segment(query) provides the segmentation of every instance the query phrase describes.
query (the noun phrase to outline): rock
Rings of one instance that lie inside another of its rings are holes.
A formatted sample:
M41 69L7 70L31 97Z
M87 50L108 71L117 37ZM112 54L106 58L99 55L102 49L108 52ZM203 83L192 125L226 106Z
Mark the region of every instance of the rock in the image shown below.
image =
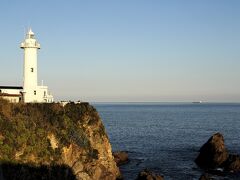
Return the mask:
M146 169L142 171L138 174L138 176L136 180L164 180L163 176L161 176L157 174L154 174L156 173L149 171L151 170Z
M118 167L119 166L125 164L129 162L128 153L125 151L116 151L118 152L113 152L114 159Z
M212 180L212 179L209 174L202 174L200 178L198 179L201 180Z
M216 133L202 146L200 150L200 154L198 156L195 160L196 164L202 168L207 169L212 169L220 167L228 158L228 153L226 148L224 144L224 139L221 133Z
M230 154L227 160L224 164L224 167L226 171L235 172L239 172L240 170L240 156L238 155L234 155Z
M200 154L198 156L195 161L201 168L205 169L207 173L213 174L219 176L225 176L229 174L240 172L240 157L239 155L229 154L228 153L227 149L225 148L223 136L219 133L216 133L202 146L200 150Z
M95 108L87 103L67 103L64 107L58 103L40 104L42 103L31 103L27 104L21 103L10 103L0 98L0 174L0 178L25 180L26 179L57 179L61 179L108 180L116 179L120 174L119 170L114 160L110 143L102 122Z

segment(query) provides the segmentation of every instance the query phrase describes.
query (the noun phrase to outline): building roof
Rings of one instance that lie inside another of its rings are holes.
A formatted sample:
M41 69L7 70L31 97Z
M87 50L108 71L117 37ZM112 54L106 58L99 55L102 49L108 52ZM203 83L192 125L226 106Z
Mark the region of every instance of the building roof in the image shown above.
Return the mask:
M4 93L0 93L0 97L21 97L23 95L19 94L12 94Z
M23 89L23 87L19 86L0 86L0 89Z

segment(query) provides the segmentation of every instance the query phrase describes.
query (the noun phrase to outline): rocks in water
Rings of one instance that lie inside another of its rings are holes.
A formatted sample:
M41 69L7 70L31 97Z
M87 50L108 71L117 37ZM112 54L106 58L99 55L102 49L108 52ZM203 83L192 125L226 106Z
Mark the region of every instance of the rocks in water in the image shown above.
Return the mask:
M230 154L228 159L227 160L224 164L225 170L232 172L239 172L240 170L240 156L238 155L234 155Z
M197 165L205 169L216 168L221 166L228 158L228 153L226 148L224 144L224 139L221 133L216 133L202 146L200 150L200 154L198 156L195 161Z
M128 153L125 151L116 151L118 152L113 152L114 159L118 167L119 166L125 164L129 162Z
M163 176L156 174L153 172L147 169L146 169L142 171L138 174L138 176L136 180L164 180Z
M218 133L216 133L201 147L200 152L198 156L195 160L196 164L200 167L206 170L211 174L217 175L220 176L224 176L229 173L233 173L240 172L240 156L238 155L229 154L227 149L224 144L224 139L222 134ZM203 175L202 175L200 179L202 178L202 180L207 179L207 176Z

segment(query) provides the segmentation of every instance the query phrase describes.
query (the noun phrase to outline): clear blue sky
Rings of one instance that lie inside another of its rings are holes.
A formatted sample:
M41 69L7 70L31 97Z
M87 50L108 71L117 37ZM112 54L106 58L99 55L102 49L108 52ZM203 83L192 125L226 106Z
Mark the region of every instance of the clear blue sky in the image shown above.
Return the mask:
M24 29L31 25L42 48L39 52L39 84L43 78L45 84L48 85L57 100L66 99L92 101L194 101L198 100L209 101L217 101L240 102L240 0L234 0L145 0L123 0L119 1L109 0L93 0L89 1L73 0L26 1L12 0L2 0L0 4L0 37L1 41L0 62L0 85L22 85L23 51L18 47L24 36Z

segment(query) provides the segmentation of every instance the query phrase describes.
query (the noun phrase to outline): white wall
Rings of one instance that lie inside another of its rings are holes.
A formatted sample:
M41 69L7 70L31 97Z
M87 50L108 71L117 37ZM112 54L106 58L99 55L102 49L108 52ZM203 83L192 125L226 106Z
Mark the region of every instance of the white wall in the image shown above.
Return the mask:
M15 97L7 96L3 96L2 98L7 100L13 103L18 103L20 99L20 97Z

